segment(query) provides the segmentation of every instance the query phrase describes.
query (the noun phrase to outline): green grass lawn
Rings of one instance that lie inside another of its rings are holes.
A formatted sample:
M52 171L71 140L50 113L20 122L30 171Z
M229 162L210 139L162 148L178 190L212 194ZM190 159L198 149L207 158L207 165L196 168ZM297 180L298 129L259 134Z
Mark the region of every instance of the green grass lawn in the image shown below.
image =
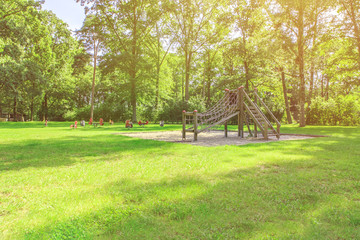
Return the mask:
M143 128L136 126L131 130L124 129L124 124L97 128L89 127L72 130L69 123L50 123L46 129L42 123L0 123L0 239L240 239L360 239L360 127L310 127L302 128L292 125L282 127L282 132L326 135L330 137L295 141L286 141L236 146L203 147L181 144L138 139L112 134L121 131L181 130L181 125L166 125L164 129L152 124Z

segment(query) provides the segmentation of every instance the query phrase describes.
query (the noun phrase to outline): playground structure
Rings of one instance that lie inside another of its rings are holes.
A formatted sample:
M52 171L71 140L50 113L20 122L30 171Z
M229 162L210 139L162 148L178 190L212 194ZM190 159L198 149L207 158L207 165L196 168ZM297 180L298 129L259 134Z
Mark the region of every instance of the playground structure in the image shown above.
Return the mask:
M139 120L138 125L143 127L149 123L148 121L144 122L140 121Z
M126 128L128 129L133 128L133 124L130 120L126 120L125 125Z
M269 129L279 140L280 136L280 123L259 96L256 88L254 92L254 102L249 96L243 87L239 87L238 89L234 90L225 89L225 94L223 98L219 100L216 104L203 113L198 113L196 109L194 112L187 112L184 110L182 114L182 122L183 126L182 131L182 139L186 140L186 132L190 132L194 133L194 141L197 141L198 134L210 130L213 126L225 124L224 125L225 138L228 134L227 122L233 117L237 116L238 128L238 137L244 138L244 123L246 123L250 135L258 138L258 128L260 131L264 139L267 140L269 135ZM258 103L260 103L271 117L276 125L276 130L272 124L259 107ZM253 135L248 122L252 118L254 125L254 135ZM186 127L190 125L190 128Z

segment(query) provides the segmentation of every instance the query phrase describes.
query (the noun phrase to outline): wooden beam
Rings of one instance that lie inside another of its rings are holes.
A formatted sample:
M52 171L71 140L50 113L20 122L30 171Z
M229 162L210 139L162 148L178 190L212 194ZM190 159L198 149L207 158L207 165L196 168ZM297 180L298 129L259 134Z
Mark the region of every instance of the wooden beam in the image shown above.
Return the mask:
M225 136L227 139L228 135L228 130L227 121L225 121L224 128Z
M222 123L226 121L239 114L239 112L236 112L234 113L223 119L222 119L219 121L210 125L207 127L197 132L199 133L203 132L212 127Z

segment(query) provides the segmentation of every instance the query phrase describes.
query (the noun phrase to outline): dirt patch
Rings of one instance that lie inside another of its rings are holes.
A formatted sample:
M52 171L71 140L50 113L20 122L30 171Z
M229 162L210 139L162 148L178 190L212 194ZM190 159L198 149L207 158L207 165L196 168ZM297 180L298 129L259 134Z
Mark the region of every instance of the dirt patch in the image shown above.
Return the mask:
M181 143L202 146L211 146L234 145L243 145L251 143L262 143L278 141L311 139L316 136L301 135L289 134L282 134L279 140L273 135L269 136L269 140L265 140L261 135L257 138L249 136L246 132L244 138L240 138L237 136L237 132L228 132L228 136L226 139L223 131L211 131L198 134L198 141L193 141L193 134L188 132L186 140L182 140L182 135L181 131L162 131L160 132L136 132L114 133L115 134L144 139L156 140L161 141Z

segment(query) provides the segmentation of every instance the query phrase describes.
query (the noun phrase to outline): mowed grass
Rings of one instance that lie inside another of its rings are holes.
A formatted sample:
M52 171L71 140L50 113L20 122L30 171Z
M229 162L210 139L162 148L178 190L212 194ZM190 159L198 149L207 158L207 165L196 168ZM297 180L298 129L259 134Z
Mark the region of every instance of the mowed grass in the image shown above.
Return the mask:
M111 134L122 131L145 131L176 130L180 133L181 125L166 125L163 129L153 124L143 128L136 126L131 130L124 129L124 124L94 128L89 126L73 130L69 128L70 123L50 123L46 129L42 123L0 123L0 239L360 239L360 127L310 127L302 128L292 125L282 127L282 132L326 135L330 137L296 141L286 141L236 146L203 147L139 139Z

